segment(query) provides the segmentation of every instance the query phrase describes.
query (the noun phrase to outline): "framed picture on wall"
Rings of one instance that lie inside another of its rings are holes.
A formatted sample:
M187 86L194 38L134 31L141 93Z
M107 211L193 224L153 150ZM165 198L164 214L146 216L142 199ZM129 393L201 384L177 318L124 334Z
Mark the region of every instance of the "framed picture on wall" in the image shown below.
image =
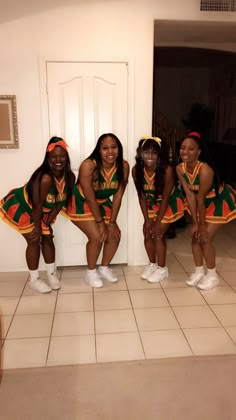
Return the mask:
M0 95L0 148L19 148L18 129L17 120L16 99L16 95Z

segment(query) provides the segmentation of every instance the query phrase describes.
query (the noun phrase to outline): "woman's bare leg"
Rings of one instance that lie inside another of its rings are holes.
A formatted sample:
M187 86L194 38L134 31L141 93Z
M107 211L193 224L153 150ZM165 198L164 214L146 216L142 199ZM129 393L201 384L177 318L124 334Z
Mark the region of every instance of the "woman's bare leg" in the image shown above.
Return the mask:
M161 226L162 236L160 239L156 239L155 241L156 247L156 251L158 266L161 267L165 267L166 263L166 241L164 237L165 232L167 231L169 227L169 223L162 223Z
M30 239L29 234L24 234L26 235L23 235L27 243L26 254L26 260L27 264L30 274L30 280L29 284L32 289L40 293L47 293L51 292L51 287L50 287L40 279L39 274L38 265L39 267L40 251L40 239L33 241Z
M29 238L29 234L25 234L23 235L27 243L26 254L26 259L27 265L29 270L37 270L39 265L40 253L40 239L33 241Z
M50 235L43 235L42 238L42 253L46 264L51 264L55 262L55 247L53 239Z
M212 269L215 268L216 264L216 255L215 248L212 242L215 236L218 231L222 226L222 224L212 224L208 223L207 225L208 239L205 243L200 244L202 249L203 255L208 269Z
M214 246L212 242L215 235L222 225L220 224L207 224L207 231L208 235L204 238L200 239L200 245L201 245L204 257L207 267L207 273L198 284L198 288L202 290L207 290L211 289L215 287L219 284L219 278L216 272L216 255Z
M192 237L192 244L191 242L192 248L192 252L194 260L195 266L198 267L202 267L203 265L203 252L202 248L199 243L198 239L196 237Z
M192 236L192 243L191 241L192 248L192 252L195 265L195 267L194 271L191 275L186 282L188 286L194 287L201 281L205 274L203 264L203 252L197 237L193 235Z
M53 290L57 290L60 289L61 285L56 273L55 260L55 248L53 238L51 235L43 235L42 238L42 253L46 264L48 281L50 285Z
M73 221L73 224L76 226L87 236L88 240L86 247L86 251L88 267L91 270L95 269L97 261L103 245L100 240L100 236L99 229L97 225L96 221L90 220L92 221Z
M150 262L152 263L156 263L156 246L155 241L151 236L144 238L144 245Z
M111 235L108 228L108 236L104 244L103 251L102 259L101 264L103 266L109 266L118 248L120 242L121 241L113 236L115 235Z

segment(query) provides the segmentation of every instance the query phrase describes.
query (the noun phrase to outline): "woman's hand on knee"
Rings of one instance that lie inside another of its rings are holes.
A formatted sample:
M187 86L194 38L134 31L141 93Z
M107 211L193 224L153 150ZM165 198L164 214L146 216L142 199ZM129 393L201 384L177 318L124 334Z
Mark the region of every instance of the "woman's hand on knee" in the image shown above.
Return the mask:
M108 228L108 238L112 240L113 239L117 240L115 241L120 241L121 233L121 232L116 222L114 223L109 223Z
M163 232L161 222L157 222L157 220L154 224L154 234L156 239L158 240L162 239L163 235Z
M147 220L149 221L145 221L143 225L143 234L145 239L149 239L154 237L153 226L154 225L152 220Z
M207 226L204 224L205 225L200 225L199 229L199 233L198 238L201 245L206 245L209 241L209 235L207 230Z
M199 239L199 227L197 223L192 223L192 225L190 227L190 231L191 237L193 241L193 242L197 242Z
M54 246L53 236L50 235L52 234L45 234L47 235L42 235L41 238L41 244L47 244L49 246Z
M40 228L36 228L36 226L28 236L28 240L31 242L35 242L39 241L42 235L42 232Z
M102 243L106 241L108 234L108 232L104 221L98 224L99 231L99 234L100 242L102 242Z

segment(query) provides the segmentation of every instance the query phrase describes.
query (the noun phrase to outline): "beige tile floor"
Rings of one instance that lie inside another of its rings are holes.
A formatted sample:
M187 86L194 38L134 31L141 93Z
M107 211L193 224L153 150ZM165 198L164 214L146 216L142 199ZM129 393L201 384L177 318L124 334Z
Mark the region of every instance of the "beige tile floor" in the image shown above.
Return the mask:
M40 295L29 289L27 272L9 273L0 273L0 310L3 333L2 341L3 359L3 368L16 368L136 360L199 355L236 354L236 224L232 223L223 228L216 239L217 267L221 280L219 286L213 290L201 292L197 289L187 287L185 281L193 269L193 263L187 229L178 232L176 240L168 240L168 250L167 263L170 274L169 279L157 284L150 284L139 278L144 266L115 266L114 270L120 278L117 284L105 284L103 288L93 290L83 282L85 267L59 269L61 281L61 290L47 295Z

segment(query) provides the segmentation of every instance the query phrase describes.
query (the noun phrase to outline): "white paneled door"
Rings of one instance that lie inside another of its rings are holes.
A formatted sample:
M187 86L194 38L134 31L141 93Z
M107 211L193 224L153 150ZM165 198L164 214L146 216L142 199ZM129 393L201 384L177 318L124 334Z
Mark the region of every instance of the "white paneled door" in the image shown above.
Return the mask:
M47 62L47 88L50 137L54 135L63 137L68 142L72 168L77 178L79 164L94 150L97 139L101 134L111 132L117 135L124 147L124 158L127 154L127 101L128 95L127 86L128 70L127 63L107 63ZM54 228L58 266L79 265L86 264L86 236L69 221L60 216L57 220ZM118 219L122 234L122 240L117 253L113 261L115 263L127 263L127 193L126 191Z

